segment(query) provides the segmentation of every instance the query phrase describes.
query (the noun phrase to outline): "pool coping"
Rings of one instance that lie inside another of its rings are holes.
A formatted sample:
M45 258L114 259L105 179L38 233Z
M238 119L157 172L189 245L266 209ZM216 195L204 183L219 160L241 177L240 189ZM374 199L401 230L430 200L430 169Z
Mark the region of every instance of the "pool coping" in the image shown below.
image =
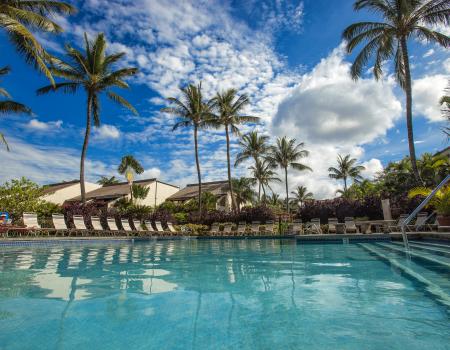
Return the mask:
M112 243L170 241L197 240L244 240L267 239L295 240L299 244L326 243L350 243L386 241L395 241L402 240L402 233L387 233L383 234L324 234L302 235L282 235L260 236L164 236L142 237L98 237L93 236L81 237L28 237L0 238L0 247L5 246L30 245L60 244L73 243ZM429 239L433 240L450 241L450 232L408 232L408 238L416 240Z

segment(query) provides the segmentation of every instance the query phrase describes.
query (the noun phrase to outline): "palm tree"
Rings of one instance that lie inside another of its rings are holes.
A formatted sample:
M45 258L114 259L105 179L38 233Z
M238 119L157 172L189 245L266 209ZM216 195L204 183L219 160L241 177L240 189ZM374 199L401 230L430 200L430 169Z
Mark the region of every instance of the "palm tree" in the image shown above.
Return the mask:
M447 122L450 122L450 94L449 96L450 90L450 85L445 89L446 93L447 94L441 97L440 102L441 106L443 106L442 113L443 111L443 117L447 119ZM450 136L450 126L449 128L448 126L444 128L444 132L449 138Z
M300 207L303 206L303 205L305 201L313 198L313 194L310 192L308 192L307 188L304 186L298 186L295 191L290 192L294 195L294 199Z
M430 29L424 26L432 26L438 24L448 24L450 20L450 1L444 0L356 0L354 4L355 12L365 8L380 15L384 18L384 22L361 22L350 25L343 31L343 37L347 42L347 52L351 53L360 43L365 42L365 46L356 57L351 68L351 74L354 80L360 78L369 62L370 57L375 56L373 71L374 75L377 80L383 76L383 65L386 60L393 58L394 62L396 79L406 94L406 116L410 157L415 178L418 182L420 178L416 163L412 119L412 97L411 76L408 49L408 39L415 37L432 43L436 43L446 48L450 46L450 38L446 35Z
M236 135L240 135L238 125L245 123L255 123L259 121L260 118L242 114L243 111L249 103L249 99L247 95L244 94L238 97L236 89L229 89L222 93L218 92L212 101L213 103L213 108L217 109L218 114L216 117L216 122L220 125L225 127L225 131L227 152L227 164L228 180L232 202L232 208L234 212L237 207L236 201L233 192L231 173L230 148L230 131Z
M252 188L252 180L253 179L249 178L242 177L238 179L232 179L234 192L236 197L237 206L238 212L240 209L241 205L249 202L253 202L255 195L255 193Z
M33 65L37 70L43 72L53 85L54 81L50 69L46 66L53 60L52 56L48 54L35 37L33 33L37 31L56 33L64 31L59 25L50 18L57 14L70 15L76 12L74 7L68 3L55 0L2 0L0 4L0 25L6 32L11 42L15 46L18 53L24 56L26 62Z
M356 181L363 180L360 174L366 167L359 165L355 165L357 161L354 157L353 159L349 154L343 157L339 154L337 160L338 164L338 168L332 167L328 168L329 173L329 177L335 179L342 179L344 182L344 192L347 192L348 186L347 188L347 183L348 177Z
M242 136L242 137L239 141L239 145L242 149L240 153L236 156L235 167L243 162L248 159L253 158L254 162L256 163L260 157L264 156L267 152L269 148L268 144L269 137L264 135L259 135L257 131L252 131ZM260 202L261 184L258 182L258 199Z
M212 101L205 102L201 90L201 82L196 86L191 84L184 88L180 88L181 94L181 99L171 97L167 99L172 106L161 109L164 112L169 113L179 118L179 119L173 127L173 131L181 127L192 127L194 130L194 138L195 158L197 170L199 189L198 197L199 207L199 214L202 218L202 193L201 172L199 160L198 143L198 130L211 125L213 116L212 111Z
M80 163L80 176L81 198L83 204L85 202L84 165L91 128L92 121L97 128L100 124L100 94L105 93L109 99L137 114L136 110L129 102L119 95L111 90L114 87L126 89L130 86L123 80L137 73L137 68L121 68L113 71L113 65L124 57L125 53L115 53L108 55L106 53L107 44L104 36L101 32L92 41L88 39L85 33L85 51L82 52L66 44L66 55L69 60L68 62L60 61L53 67L50 70L53 75L67 80L64 82L60 82L41 88L37 91L39 95L62 90L61 91L65 93L74 93L80 88L84 88L87 98L86 128Z
M286 208L289 215L289 200L288 177L288 168L291 167L297 170L302 171L308 170L313 171L310 167L298 162L302 158L307 157L310 153L302 148L304 148L304 142L296 144L296 139L288 139L287 137L277 138L276 146L272 146L269 153L267 157L270 163L278 166L284 170L285 177L286 197Z
M254 165L249 167L252 172L252 176L253 184L259 183L258 196L258 201L261 202L261 191L262 189L264 198L266 197L266 193L265 188L269 188L273 192L270 186L270 182L280 182L282 181L278 178L273 170L273 166L269 161L265 159L260 159L258 157Z
M101 177L97 182L97 184L104 186L102 187L115 184L119 183L119 180L114 176L109 177L105 176L101 176Z
M125 175L130 187L130 191L131 201L133 201L133 186L134 174L142 174L144 171L144 169L138 160L137 160L131 155L127 155L122 157L120 165L118 166L118 170L119 174Z
M10 94L4 89L0 87L0 96L6 97L6 100L0 101L0 114L21 113L26 114L30 114L32 113L30 109L24 105L20 103L16 102L12 100ZM7 142L3 133L0 133L0 142L6 146L7 151L9 151L9 147ZM10 67L4 67L0 69L0 76L4 76L10 72Z

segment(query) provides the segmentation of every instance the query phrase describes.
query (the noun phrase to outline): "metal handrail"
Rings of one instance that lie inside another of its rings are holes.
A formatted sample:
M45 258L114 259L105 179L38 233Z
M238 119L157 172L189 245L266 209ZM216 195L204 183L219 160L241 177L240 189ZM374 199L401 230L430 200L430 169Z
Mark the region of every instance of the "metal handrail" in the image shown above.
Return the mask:
M402 236L404 244L405 249L409 251L409 243L406 232L405 228L411 221L429 202L434 196L450 179L450 175L449 173L441 182L430 194L426 197L412 213L405 219L401 225Z

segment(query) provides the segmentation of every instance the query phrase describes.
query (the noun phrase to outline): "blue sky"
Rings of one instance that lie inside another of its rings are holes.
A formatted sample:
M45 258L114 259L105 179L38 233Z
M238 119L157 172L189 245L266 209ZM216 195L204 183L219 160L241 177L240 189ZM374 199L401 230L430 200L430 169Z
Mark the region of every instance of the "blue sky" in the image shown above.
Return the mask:
M37 35L45 46L56 55L61 55L63 43L81 44L84 31L91 35L101 31L107 35L110 52L124 51L127 55L123 64L138 67L141 73L129 81L132 89L122 93L141 113L136 117L106 100L102 100L101 127L93 131L88 153L87 178L94 182L102 175L116 175L116 168L123 154L132 154L142 162L146 171L142 176L158 178L181 186L195 181L195 168L191 130L171 131L175 119L159 112L165 97L178 96L178 87L188 82L202 81L207 96L211 96L217 91L232 87L250 96L252 104L248 112L262 118L257 129L273 138L286 135L305 142L311 154L305 162L314 169L313 173L304 174L292 171L289 178L291 187L304 184L319 198L332 197L340 184L327 178L327 167L334 165L337 153L351 153L366 166L365 176L370 177L389 161L399 159L407 154L407 147L402 92L396 84L388 63L383 81L375 82L370 74L370 66L364 77L356 83L349 78L348 72L352 57L345 54L341 33L346 26L354 22L374 18L370 13L352 11L353 0L335 0L332 7L329 0L279 1L236 1L90 0L72 2L80 10L76 16L56 19L66 30L59 36ZM1 54L0 65L10 65L13 72L0 83L19 101L27 104L34 112L33 116L6 116L1 127L10 143L11 152L1 151L4 165L0 170L0 182L23 175L41 183L57 182L77 178L80 153L85 122L85 96L82 91L75 95L54 94L36 97L35 90L48 82L17 55L2 33L0 37ZM450 70L449 52L441 48L410 40L410 51L414 84L414 122L417 153L433 152L448 146L441 130L443 125L438 101L448 81ZM225 179L225 147L223 131L202 131L200 154L205 181ZM235 175L246 175L249 163L233 170ZM255 126L243 126L242 133L251 130ZM449 28L437 28L448 35ZM234 141L232 149L235 155L238 149Z

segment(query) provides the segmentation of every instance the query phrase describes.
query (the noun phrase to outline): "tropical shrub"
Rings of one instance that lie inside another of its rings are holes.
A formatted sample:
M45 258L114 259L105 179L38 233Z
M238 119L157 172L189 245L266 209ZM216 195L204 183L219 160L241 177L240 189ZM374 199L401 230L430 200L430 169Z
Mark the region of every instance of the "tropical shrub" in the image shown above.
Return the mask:
M264 206L258 206L256 207L245 207L238 213L219 211L215 210L204 213L202 218L200 218L197 212L190 213L188 217L188 221L192 223L200 223L208 225L215 223L234 222L236 223L244 221L246 222L259 221L263 223L269 221L274 221L276 217L270 207Z
M438 214L445 216L450 216L450 186L445 186L437 192L429 202L428 205L429 208L434 208ZM419 187L412 189L409 193L409 197L412 198L421 197L425 197L429 195L432 191L432 189L423 187Z
M182 225L180 228L181 232L186 235L192 235L199 236L206 235L209 229L210 228L206 225L198 224L185 224L187 225Z
M22 177L23 178L12 180L3 184L0 188L0 211L7 211L10 215L14 223L21 223L23 212L35 212L44 216L47 217L53 212L61 212L61 207L41 199L43 192L42 187L26 178Z

